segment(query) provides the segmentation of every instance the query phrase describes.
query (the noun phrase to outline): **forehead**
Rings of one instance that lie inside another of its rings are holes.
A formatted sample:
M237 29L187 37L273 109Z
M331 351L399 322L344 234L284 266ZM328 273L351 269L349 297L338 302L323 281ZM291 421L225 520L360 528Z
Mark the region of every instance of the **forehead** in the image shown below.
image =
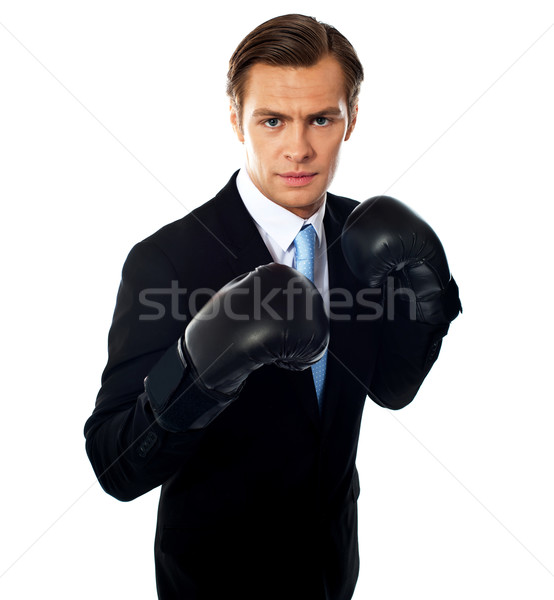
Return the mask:
M293 107L302 105L313 108L320 104L325 106L338 105L346 103L346 96L344 76L341 66L334 57L328 56L319 61L315 66L297 68L276 66L259 63L255 64L250 68L245 84L243 99L243 105L248 106L248 110L254 110L260 106L271 106L277 108L283 108L288 105Z

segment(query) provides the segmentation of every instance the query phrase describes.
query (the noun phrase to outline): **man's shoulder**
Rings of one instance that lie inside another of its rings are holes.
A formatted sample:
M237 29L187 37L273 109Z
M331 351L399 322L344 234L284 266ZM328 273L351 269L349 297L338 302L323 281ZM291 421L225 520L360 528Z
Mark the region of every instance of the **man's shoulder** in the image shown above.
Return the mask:
M327 192L327 209L335 219L342 222L345 221L348 216L358 205L359 201L346 197Z
M359 201L352 199L348 197L342 196L328 192L327 195L327 201L334 205L340 206L346 208L350 208L351 210L356 207L359 203Z

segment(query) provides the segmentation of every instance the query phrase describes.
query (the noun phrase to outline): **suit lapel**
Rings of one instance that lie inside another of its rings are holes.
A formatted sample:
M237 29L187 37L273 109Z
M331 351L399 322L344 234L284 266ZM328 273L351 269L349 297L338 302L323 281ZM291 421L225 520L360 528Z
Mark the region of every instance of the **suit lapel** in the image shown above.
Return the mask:
M222 240L229 251L225 254L231 273L230 279L251 271L259 266L273 262L273 258L260 235L256 226L240 197L235 182L238 171L232 177L228 183L214 199L216 206L217 213L220 217L220 229ZM300 372L283 369L274 369L280 378L284 378L289 382L288 389L294 390L298 400L303 406L313 425L319 430L321 423L311 368ZM267 387L271 386L270 380Z
M228 266L232 269L233 278L254 269L258 266L274 262L241 198L236 187L237 170L227 184L217 195L214 199L219 220L219 227L224 244L228 250L226 254Z
M323 411L324 430L328 430L340 403L345 401L345 396L342 391L345 386L345 379L350 379L352 375L348 366L351 362L352 355L365 351L358 342L365 337L359 335L360 326L356 321L355 295L360 286L347 264L342 251L341 238L343 223L338 213L334 197L328 193L327 209L324 222L327 246L330 297L331 305L330 336ZM341 302L347 299L352 299L351 306L339 308ZM348 406L341 406L341 410L348 410ZM338 305L333 307L333 297ZM371 343L368 338L366 342Z

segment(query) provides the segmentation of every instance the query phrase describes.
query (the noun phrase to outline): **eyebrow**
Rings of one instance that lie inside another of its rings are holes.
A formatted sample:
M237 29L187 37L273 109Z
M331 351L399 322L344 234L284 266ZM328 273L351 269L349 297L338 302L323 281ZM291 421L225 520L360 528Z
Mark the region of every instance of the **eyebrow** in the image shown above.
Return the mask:
M289 116L279 112L267 107L263 107L254 110L250 116L254 118L259 117L273 117L283 119L291 118ZM323 116L340 116L343 114L339 107L334 106L330 106L307 116L308 120L311 120L318 117Z

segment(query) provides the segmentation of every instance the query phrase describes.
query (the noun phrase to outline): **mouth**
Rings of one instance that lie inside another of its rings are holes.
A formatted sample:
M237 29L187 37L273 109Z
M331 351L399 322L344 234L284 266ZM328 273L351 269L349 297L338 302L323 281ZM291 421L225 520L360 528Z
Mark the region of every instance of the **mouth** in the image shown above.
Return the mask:
M277 174L285 184L285 185L293 187L299 187L304 186L308 184L317 176L317 172L288 172Z

